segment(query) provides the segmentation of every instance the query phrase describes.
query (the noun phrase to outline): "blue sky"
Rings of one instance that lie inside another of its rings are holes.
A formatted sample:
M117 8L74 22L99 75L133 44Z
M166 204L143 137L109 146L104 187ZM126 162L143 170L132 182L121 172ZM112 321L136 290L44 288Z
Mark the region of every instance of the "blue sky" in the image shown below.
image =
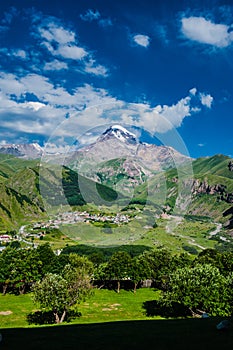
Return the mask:
M83 144L94 140L94 129L109 124L124 124L145 130L151 137L155 136L166 144L171 144L172 135L177 135L183 141L192 157L206 156L220 153L233 156L233 134L232 130L233 90L233 1L162 1L88 0L84 1L28 0L12 1L4 0L0 4L0 143L38 142L42 145L49 143L51 147L62 147L79 136Z

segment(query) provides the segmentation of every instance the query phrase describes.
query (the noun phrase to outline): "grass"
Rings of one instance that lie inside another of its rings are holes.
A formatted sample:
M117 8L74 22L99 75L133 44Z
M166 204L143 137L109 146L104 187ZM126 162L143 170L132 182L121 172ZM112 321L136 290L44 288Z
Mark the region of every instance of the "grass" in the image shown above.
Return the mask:
M5 296L1 295L0 298L0 312L11 312L10 314L4 315L0 314L0 328L11 327L25 327L28 325L26 319L26 315L36 309L35 305L33 304L31 296L29 294L16 296L10 294L6 294Z
M119 294L112 290L101 289L101 290L96 289L94 295L92 297L78 305L78 311L81 312L82 316L73 320L71 324L92 323L96 323L109 321L136 320L148 319L142 306L144 301L154 300L158 298L158 292L151 289L140 288L135 295L132 291L121 290ZM26 315L37 310L37 305L33 304L32 299L30 294L16 296L9 294L4 295L6 296L0 295L0 312L11 311L11 314L5 315L0 315L0 328L19 327L35 327L27 324Z
M213 350L217 349L226 350L232 348L233 338L233 332L232 328L228 331L217 331L216 326L222 319L218 318L200 319L193 319L163 320L159 317L150 318L146 316L143 306L144 301L154 300L158 298L159 292L153 289L141 288L135 294L131 291L121 290L119 294L112 290L95 290L94 296L77 306L82 315L71 322L58 325L45 326L27 325L26 315L32 311L36 311L37 307L33 302L30 294L17 296L9 294L0 297L0 311L11 311L11 314L0 315L0 332L3 336L3 341L0 345L0 350L15 350L21 348L25 350L53 349L104 350L132 349L136 350L150 348L161 350L187 350L204 349L209 346Z
M29 326L26 321L26 314L36 309L29 294L20 296L9 295L0 296L0 311L12 311L12 315L0 315L0 331L3 337L3 341L0 345L0 350L15 350L21 348L25 350L75 349L82 350L103 350L107 349L116 350L132 349L134 350L150 348L161 350L192 350L208 348L226 350L231 349L233 341L233 333L232 328L227 331L217 331L216 326L222 319L218 318L165 320L146 317L141 304L146 301L158 298L158 293L152 289L139 289L136 294L130 291L121 290L118 295L115 291L103 290L96 290L95 295L85 302L80 304L78 308L82 316L68 324L46 326Z
M222 244L209 235L210 232L215 230L217 224L207 221L203 221L193 218L183 218L183 220L173 225L171 220L156 219L157 227L153 228L148 222L148 218L140 214L131 220L128 224L122 224L116 227L113 225L109 228L100 227L99 223L95 224L89 223L80 223L69 225L61 225L59 233L50 233L46 235L42 241L35 239L34 242L38 244L49 242L53 249L63 248L66 244L73 245L78 244L83 244L102 247L109 246L116 246L128 244L133 245L145 245L151 247L159 247L163 246L176 253L183 252L185 248L183 247L195 248L196 252L209 248L217 248Z
M144 288L138 290L135 294L131 291L121 290L119 294L114 291L106 290L96 290L94 297L83 303L77 308L82 314L81 318L76 321L78 323L91 323L111 321L130 320L135 320L148 319L145 314L145 311L142 306L145 301L153 300L158 299L159 292L152 289L142 289Z

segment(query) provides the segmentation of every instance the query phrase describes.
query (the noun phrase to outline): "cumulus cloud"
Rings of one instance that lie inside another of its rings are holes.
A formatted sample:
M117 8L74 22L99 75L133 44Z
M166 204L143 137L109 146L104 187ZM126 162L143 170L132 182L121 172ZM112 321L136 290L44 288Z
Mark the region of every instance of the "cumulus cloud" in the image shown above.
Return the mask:
M133 40L137 45L147 48L149 46L150 42L150 37L146 35L138 34L133 36Z
M223 24L218 24L211 22L213 21L208 20L203 17L187 17L189 18L184 17L181 21L181 30L185 37L191 40L196 41L200 43L207 44L221 48L227 47L232 44L233 39L233 35L231 29L233 27Z
M207 107L210 108L211 108L213 100L213 98L210 94L200 93L200 97L201 103L202 105Z
M66 29L57 23L49 21L51 22L43 24L39 27L39 32L42 43L50 53L53 56L59 56L60 61L56 59L51 62L46 63L44 67L45 70L55 70L68 69L68 64L63 60L68 60L79 61L80 66L79 69L81 72L98 76L107 77L108 75L108 69L102 65L97 63L95 59L93 58L93 54L87 51L87 49L78 44L75 33L72 30Z
M6 132L10 131L14 134L24 133L29 134L38 134L49 137L57 127L58 129L58 135L62 137L72 137L89 129L100 125L113 124L126 124L136 126L144 129L152 134L159 133L164 133L168 131L181 126L185 118L189 117L201 110L197 105L197 99L195 95L190 94L171 105L160 105L152 106L148 103L129 103L118 99L110 95L106 89L96 88L88 84L78 87L70 92L63 87L54 84L47 78L38 74L30 74L20 77L12 74L0 73L0 98L1 104L0 117L2 117L1 128ZM214 97L202 92L198 93L202 105L210 108ZM65 120L67 127L62 127ZM30 96L34 96L33 101ZM8 118L3 118L7 114Z
M31 101L29 102L25 102L24 106L25 104L25 106L30 108L36 111L37 111L46 106L44 103L37 102Z
M66 59L70 59L79 60L86 56L87 54L86 50L82 47L77 44L75 33L73 31L65 29L61 26L58 26L55 22L51 22L47 25L43 25L39 28L39 32L41 37L44 41L42 42L51 54L56 56L60 56Z
M195 88L193 88L189 90L190 94L194 96L196 95L197 91L197 89Z
M46 63L44 67L45 70L52 71L57 71L65 69L68 69L68 67L67 63L60 61L56 60L52 60L54 61L48 62Z
M85 72L96 75L96 76L100 76L104 77L108 76L108 72L107 68L101 65L97 64L96 65L96 61L92 59L90 59L90 61L85 64L85 69L84 67Z
M12 53L15 57L18 57L22 59L26 59L27 58L27 54L25 50L19 49L17 50L13 50Z

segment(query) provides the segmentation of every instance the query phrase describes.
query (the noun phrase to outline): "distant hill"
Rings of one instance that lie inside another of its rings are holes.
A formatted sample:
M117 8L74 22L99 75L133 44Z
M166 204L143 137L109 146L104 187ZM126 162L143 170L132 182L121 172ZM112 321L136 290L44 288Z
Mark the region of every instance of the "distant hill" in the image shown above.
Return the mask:
M38 143L32 143L30 144L12 144L0 145L0 153L2 154L13 155L13 156L22 158L27 159L36 159L42 156L43 150Z

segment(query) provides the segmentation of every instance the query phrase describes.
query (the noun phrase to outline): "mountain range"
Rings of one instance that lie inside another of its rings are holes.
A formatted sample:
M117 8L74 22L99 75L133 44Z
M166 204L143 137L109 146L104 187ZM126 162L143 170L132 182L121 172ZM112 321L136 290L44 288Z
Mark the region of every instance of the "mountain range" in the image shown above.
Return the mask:
M187 208L186 215L192 215L196 217L209 217L214 221L221 222L231 235L233 224L233 172L228 169L230 158L223 155L218 155L196 159L191 159L170 147L138 142L136 135L119 125L113 125L100 135L94 143L71 152L66 155L64 164L59 164L61 158L53 156L54 163L41 174L41 157L44 149L34 144L1 146L0 151L0 231L17 228L23 223L45 217L46 213L44 207L45 202L51 207L58 207L63 204L64 198L60 196L60 185L59 170L62 166L62 188L67 202L71 207L76 206L80 207L91 202L100 205L99 196L110 206L118 199L124 203L143 206L150 205L160 207L161 212L171 213L176 203L179 190L179 175L177 171L177 165L185 173L187 164L192 162L193 174L191 186L192 201ZM155 189L159 191L164 184L162 194L166 196L160 201L159 196L148 196L148 189ZM42 199L41 192L45 194Z
M43 148L37 143L33 143L31 144L4 144L0 146L0 153L5 154L12 155L16 157L27 159L36 159L42 156L43 152Z

